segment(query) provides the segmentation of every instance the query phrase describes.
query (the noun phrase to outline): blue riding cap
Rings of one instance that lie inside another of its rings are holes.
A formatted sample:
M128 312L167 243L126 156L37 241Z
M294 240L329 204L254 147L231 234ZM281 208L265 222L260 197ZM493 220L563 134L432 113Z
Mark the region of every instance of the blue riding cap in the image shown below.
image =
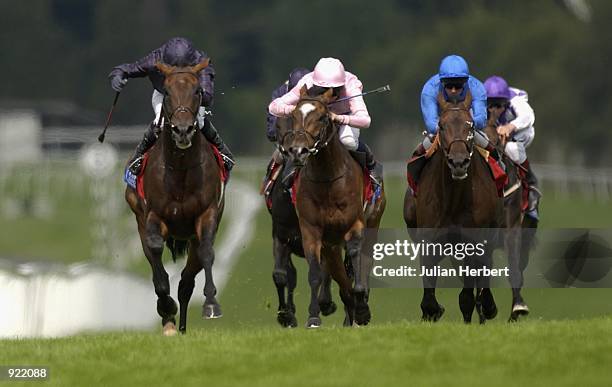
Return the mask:
M469 78L469 70L468 65L464 58L458 55L449 55L442 60L440 65L439 72L439 79L458 78Z
M189 66L194 64L196 55L196 51L192 43L188 39L181 37L176 37L169 40L165 45L163 53L163 62L172 66Z

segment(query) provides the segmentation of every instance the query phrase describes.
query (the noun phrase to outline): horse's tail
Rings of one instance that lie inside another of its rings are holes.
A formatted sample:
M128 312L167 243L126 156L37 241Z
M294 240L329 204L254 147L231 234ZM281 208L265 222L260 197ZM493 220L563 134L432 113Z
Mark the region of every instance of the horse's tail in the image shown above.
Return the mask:
M171 237L169 237L166 242L167 247L169 248L172 254L173 261L176 262L177 257L183 257L186 255L189 244L189 240L177 240Z

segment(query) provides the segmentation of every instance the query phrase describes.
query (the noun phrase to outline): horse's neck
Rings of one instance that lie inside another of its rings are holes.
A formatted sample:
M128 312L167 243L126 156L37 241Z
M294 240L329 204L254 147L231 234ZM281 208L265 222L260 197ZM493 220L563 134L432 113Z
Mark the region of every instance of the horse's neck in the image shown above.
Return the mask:
M337 132L329 142L329 144L321 149L317 154L312 157L310 157L306 166L307 176L314 179L323 181L337 178L343 175L346 169L346 164L345 160L348 152L339 140Z
M192 141L192 145L185 150L177 148L171 135L168 130L164 130L161 136L162 150L164 158L164 164L171 169L179 171L191 169L198 164L202 163L204 159L201 148L203 136L198 133L194 134Z

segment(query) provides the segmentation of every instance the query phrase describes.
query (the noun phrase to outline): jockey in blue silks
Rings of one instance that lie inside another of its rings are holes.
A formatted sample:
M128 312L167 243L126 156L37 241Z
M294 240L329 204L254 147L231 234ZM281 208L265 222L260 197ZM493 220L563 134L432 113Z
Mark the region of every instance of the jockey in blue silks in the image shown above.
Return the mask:
M472 94L471 114L473 118L476 144L488 149L492 149L486 136L481 130L485 127L487 119L487 97L485 88L481 81L470 75L468 65L463 57L456 55L449 55L441 61L438 74L433 75L424 85L421 95L421 109L427 132L427 136L414 154L421 155L431 146L433 138L438 133L439 109L437 97L440 92L447 101L463 101L468 91Z

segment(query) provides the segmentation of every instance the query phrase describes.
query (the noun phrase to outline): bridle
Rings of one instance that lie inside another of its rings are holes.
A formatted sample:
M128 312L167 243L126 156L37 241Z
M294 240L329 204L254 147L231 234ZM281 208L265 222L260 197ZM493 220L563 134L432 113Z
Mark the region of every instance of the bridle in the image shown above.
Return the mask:
M177 113L186 112L190 114L193 118L193 122L192 126L197 126L198 122L197 116L197 112L193 111L189 106L182 105L180 99L177 107L168 115L167 112L170 110L166 109L168 93L165 91L162 106L162 113L159 117L163 116L164 122L164 126L167 125L174 131L177 127L172 123L172 119ZM192 76L198 81L198 76L190 71L176 71L169 74L165 77L173 76L179 74L188 74ZM201 88L198 88L198 94L199 100L197 106L201 106L203 96L203 92Z
M280 152L286 155L288 152L282 145L287 135L291 134L295 137L299 135L310 138L314 142L312 146L306 149L310 155L316 155L321 150L327 146L337 132L334 124L331 120L329 113L326 113L324 117L321 117L325 120L323 129L319 132L317 136L314 136L303 128L299 129L292 128L282 135L280 139L277 143L278 148ZM314 98L302 98L296 108L304 102L315 102L325 106L325 104L318 99Z
M474 148L474 135L475 127L473 121L465 121L465 124L468 126L469 130L468 134L465 139L455 137L449 144L445 146L444 142L443 137L440 133L439 135L440 146L444 153L447 158L450 151L451 146L455 143L459 142L464 143L466 147L469 151L469 157L471 158L473 154ZM469 115L469 110L465 108L459 107L452 107L450 108L444 109L440 115L441 116L445 113L451 111L466 111ZM439 130L442 131L445 129L439 124Z

